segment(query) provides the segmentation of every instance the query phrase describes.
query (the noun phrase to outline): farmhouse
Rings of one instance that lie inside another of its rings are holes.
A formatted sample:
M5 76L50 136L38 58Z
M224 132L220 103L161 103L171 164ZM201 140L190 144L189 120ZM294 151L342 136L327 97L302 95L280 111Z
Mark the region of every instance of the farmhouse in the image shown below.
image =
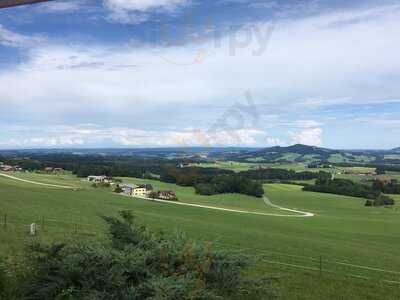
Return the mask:
M137 185L131 184L126 184L121 186L122 191L123 194L134 197L147 197L153 189L152 185L150 184Z
M126 184L125 185L121 185L120 188L122 189L122 193L126 195L130 196L132 195L133 189L137 187L136 185Z
M144 197L148 196L148 195L150 191L151 190L149 190L144 186L143 185L135 187L132 191L132 196Z
M175 192L170 190L160 190L162 191L158 191L158 199L167 200L177 200L177 197Z
M333 165L328 163L320 162L316 161L318 162L313 162L307 165L308 168L333 168Z
M110 183L112 182L112 178L110 177L104 176L106 175L98 176L94 176L92 175L87 177L87 181L95 183Z
M60 173L64 171L62 168L47 167L43 169L45 170L44 171L48 173Z
M375 180L379 181L384 184L390 184L393 180L394 179L389 176L379 176L381 177L376 177Z
M2 171L9 172L17 171L21 171L23 170L22 168L18 166L15 166L7 165L4 164L0 166L0 170Z

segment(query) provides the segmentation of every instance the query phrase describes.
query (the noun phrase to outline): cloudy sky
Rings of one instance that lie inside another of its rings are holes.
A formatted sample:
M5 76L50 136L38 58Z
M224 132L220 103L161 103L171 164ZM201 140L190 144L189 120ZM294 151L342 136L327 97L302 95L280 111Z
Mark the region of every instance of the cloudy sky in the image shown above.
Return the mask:
M400 122L400 5L398 1L292 0L57 0L48 3L0 10L0 148L99 147L200 146L250 146L259 147L300 143L336 148L372 148L387 149L399 146Z

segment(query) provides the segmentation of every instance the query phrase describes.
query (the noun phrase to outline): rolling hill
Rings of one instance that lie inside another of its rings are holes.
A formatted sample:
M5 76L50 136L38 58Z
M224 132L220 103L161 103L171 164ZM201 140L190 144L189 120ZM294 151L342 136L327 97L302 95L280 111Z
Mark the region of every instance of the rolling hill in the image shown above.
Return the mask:
M343 163L357 163L361 164L374 163L378 163L382 162L384 155L382 151L366 150L336 150L299 144L286 147L276 146L253 151L249 151L228 155L227 159L238 161L255 162L303 162L308 163L322 161L320 162Z

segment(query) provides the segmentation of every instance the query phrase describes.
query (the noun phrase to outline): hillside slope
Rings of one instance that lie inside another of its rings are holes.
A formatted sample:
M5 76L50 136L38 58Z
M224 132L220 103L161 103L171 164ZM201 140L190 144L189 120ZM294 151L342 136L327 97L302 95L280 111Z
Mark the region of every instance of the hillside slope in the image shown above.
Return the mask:
M361 151L335 150L313 146L298 144L286 147L276 146L254 151L249 151L230 155L228 159L240 161L254 162L258 161L273 162L303 162L308 163L322 161L320 162L343 163L375 163L379 158L380 153L371 151Z

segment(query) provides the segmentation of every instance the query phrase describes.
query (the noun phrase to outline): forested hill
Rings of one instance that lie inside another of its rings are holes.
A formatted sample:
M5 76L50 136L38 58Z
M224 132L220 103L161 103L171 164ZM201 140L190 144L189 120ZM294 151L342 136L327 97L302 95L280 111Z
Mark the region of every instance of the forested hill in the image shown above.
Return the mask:
M225 159L237 161L252 162L304 162L308 163L315 162L345 163L368 164L400 164L400 148L391 150L336 150L299 144L286 147L277 146L251 151L244 151L237 153L228 154Z
M186 159L198 161L221 160L228 160L244 162L298 162L311 163L318 162L342 164L398 165L400 165L400 147L390 150L337 150L300 144L296 144L291 146L285 147L277 146L265 148L225 147L182 147L168 148L102 149L52 149L0 150L0 161L2 161L2 157L28 157L35 158L69 156L79 160L79 157L94 156L101 157L104 159L111 157L128 160L133 157L139 158L177 160Z

